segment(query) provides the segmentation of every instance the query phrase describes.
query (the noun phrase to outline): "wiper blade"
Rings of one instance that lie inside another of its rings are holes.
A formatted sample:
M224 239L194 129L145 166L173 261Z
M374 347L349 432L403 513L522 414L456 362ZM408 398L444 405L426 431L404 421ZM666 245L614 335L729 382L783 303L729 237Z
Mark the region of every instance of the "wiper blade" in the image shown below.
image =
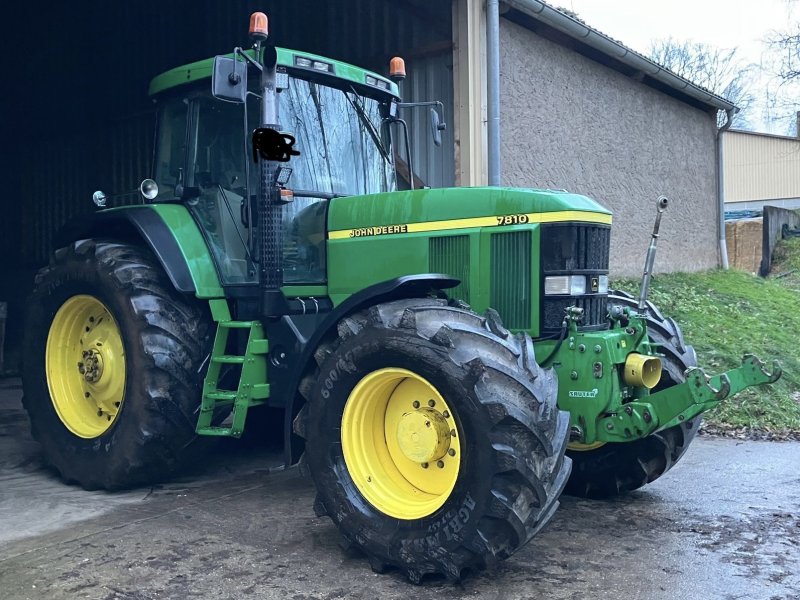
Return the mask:
M346 97L355 110L363 126L364 125L373 141L383 157L385 161L391 164L391 160L388 153L381 142L379 134L360 102L355 101L346 91L345 93ZM361 98L355 90L355 89L351 87L352 94L357 98Z
M348 194L344 194L332 192L327 192L312 190L291 189L292 195L295 197L318 198L329 200L335 198L339 198L348 196Z

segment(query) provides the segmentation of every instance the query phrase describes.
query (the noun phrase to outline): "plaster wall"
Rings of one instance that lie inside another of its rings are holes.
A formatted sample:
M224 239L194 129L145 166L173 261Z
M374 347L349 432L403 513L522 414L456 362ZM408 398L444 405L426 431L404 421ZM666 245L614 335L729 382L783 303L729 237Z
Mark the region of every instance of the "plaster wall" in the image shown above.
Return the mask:
M662 221L656 272L695 271L718 266L717 223L715 117L621 74L507 20L501 18L501 154L504 185L562 189L592 197L614 212L611 248L611 276L633 276L640 275L654 220L656 198L663 193L672 201Z

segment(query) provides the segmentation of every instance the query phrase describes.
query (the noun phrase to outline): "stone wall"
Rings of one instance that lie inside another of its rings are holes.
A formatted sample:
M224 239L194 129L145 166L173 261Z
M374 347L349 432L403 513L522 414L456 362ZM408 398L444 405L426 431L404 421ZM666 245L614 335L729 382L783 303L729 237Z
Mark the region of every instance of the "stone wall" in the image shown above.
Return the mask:
M564 189L592 197L614 212L611 254L612 276L638 275L641 271L655 215L655 198L664 193L672 202L662 222L656 271L692 271L718 266L716 178L715 116L692 107L550 41L514 23L501 18L501 152L504 183L513 186Z

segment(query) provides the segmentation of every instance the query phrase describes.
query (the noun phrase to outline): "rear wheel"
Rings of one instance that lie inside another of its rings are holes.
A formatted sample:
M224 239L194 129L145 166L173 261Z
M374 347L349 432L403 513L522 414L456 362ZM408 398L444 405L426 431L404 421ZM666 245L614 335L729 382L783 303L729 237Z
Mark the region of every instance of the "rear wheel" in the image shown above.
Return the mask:
M535 361L530 337L510 335L493 312L483 318L465 309L448 306L444 300L416 299L381 304L342 320L337 338L321 346L316 353L319 371L307 379L309 401L296 420L298 432L306 438L306 462L318 491L316 509L332 518L346 542L365 552L375 570L398 567L414 582L434 572L456 581L466 568L478 569L494 558L506 558L532 538L552 517L569 474L570 462L564 458L569 416L556 408L557 381L552 371L541 369Z
M82 240L57 251L51 265L40 271L29 303L23 367L24 405L30 417L33 435L42 446L46 460L58 470L64 479L90 489L116 489L157 481L169 476L197 452L195 429L200 402L203 362L209 351L213 329L209 314L193 299L177 294L152 255L142 248L109 241Z
M608 497L625 493L639 488L657 479L673 467L684 454L697 433L702 419L698 417L692 420L632 442L582 446L570 444L568 454L573 459L573 469L565 491L569 495L594 498ZM697 364L695 351L692 346L686 345L681 330L673 319L664 317L652 303L648 303L647 326L650 340L659 345L663 369L661 379L653 391L658 391L683 382L685 370ZM625 292L612 291L609 296L609 303L633 308L638 305L638 301Z

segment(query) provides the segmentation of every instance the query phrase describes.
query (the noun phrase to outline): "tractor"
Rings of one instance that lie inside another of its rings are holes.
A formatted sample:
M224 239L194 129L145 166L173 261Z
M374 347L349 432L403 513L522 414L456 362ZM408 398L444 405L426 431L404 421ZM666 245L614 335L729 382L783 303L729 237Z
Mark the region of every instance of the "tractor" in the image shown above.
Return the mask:
M28 306L23 373L25 407L45 457L65 481L90 489L116 490L163 481L202 456L219 436L241 437L248 419L259 435L278 437L288 466L299 465L316 486L315 512L330 517L346 543L365 554L374 570L400 569L413 583L432 573L453 580L513 554L546 525L557 509L561 492L594 499L627 493L659 478L683 456L699 429L702 413L745 387L776 381L781 371L746 355L740 367L712 378L704 374L675 322L646 300L660 216L668 202L661 199L639 299L608 289L611 213L591 198L562 191L495 187L415 189L413 174L399 190L400 135L405 139L405 174L412 165L403 111L429 107L432 136L443 128L436 103L402 103L397 82L406 74L402 59L391 60L389 77L325 57L273 46L264 13L251 15L249 48L173 69L152 79L149 91L158 108L153 171L140 187L138 202L108 202L123 195L95 193L96 212L61 229L49 265L39 270Z

